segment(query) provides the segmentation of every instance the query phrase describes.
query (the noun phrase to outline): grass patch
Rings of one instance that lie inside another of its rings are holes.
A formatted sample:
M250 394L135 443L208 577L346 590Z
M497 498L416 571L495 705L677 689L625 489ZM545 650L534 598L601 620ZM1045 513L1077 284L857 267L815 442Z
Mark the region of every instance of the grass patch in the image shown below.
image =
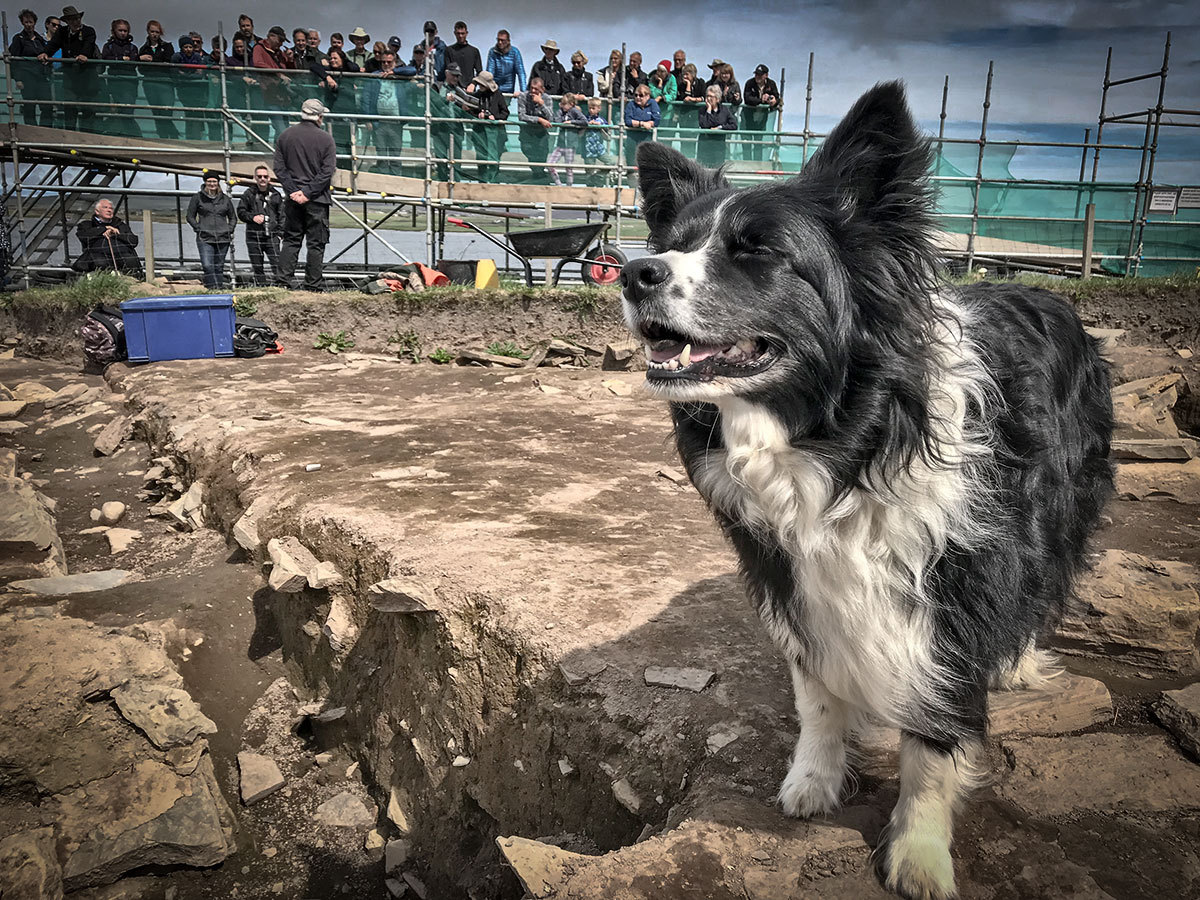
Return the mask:
M502 342L497 341L490 343L487 347L487 352L492 355L508 357L525 360L529 358L529 354L522 351L516 343L510 340Z
M0 304L10 308L17 306L86 311L101 303L116 304L130 298L135 280L127 276L111 272L94 272L81 277L74 282L54 287L41 287L21 292L0 295Z
M350 338L343 329L336 332L321 332L313 345L314 349L325 350L335 355L355 346L354 340Z
M1155 297L1165 294L1200 291L1200 274L1178 273L1166 276L1152 277L1093 277L1088 279L1070 278L1058 278L1036 273L1020 273L1009 279L985 279L996 282L1006 282L1041 288L1058 294L1074 301L1120 297L1124 298ZM952 284L963 286L977 283L980 279L968 275L949 279Z

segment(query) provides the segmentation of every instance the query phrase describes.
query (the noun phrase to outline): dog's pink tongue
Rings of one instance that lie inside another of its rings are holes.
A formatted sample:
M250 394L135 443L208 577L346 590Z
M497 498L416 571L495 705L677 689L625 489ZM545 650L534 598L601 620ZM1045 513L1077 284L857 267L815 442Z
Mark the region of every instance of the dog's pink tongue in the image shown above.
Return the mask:
M650 360L656 363L663 363L679 357L686 345L677 343L661 348L652 348L650 352ZM690 362L695 362L720 353L725 347L716 345L691 345Z

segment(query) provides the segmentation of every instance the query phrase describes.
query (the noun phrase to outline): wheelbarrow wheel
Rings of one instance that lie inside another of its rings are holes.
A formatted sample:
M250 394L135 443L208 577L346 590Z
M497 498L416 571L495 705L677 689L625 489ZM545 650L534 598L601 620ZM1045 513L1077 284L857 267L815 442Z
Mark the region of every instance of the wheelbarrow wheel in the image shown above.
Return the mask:
M605 243L585 254L585 258L594 261L581 265L582 277L585 284L600 286L607 286L615 284L619 279L621 271L619 267L628 262L627 256L618 248L613 245Z

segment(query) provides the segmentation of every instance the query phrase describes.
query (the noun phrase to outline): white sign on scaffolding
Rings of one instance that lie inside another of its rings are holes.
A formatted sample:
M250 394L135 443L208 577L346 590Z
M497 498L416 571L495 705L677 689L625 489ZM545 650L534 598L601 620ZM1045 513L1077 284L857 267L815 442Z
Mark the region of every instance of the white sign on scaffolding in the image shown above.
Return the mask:
M1200 208L1200 187L1182 187L1179 192L1178 208L1187 208L1191 209Z
M1178 189L1154 189L1150 194L1147 213L1161 213L1172 214L1176 212L1178 199Z

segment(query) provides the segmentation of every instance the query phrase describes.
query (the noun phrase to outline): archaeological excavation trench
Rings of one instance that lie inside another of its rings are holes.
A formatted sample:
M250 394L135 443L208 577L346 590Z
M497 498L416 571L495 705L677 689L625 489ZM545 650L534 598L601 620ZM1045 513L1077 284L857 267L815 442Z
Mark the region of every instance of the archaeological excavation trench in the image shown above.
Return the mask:
M110 593L35 600L15 591L0 595L0 637L31 647L56 621L71 640L152 638L162 689L181 683L217 730L205 735L213 774L203 784L230 808L224 859L80 875L79 836L48 819L36 785L0 791L25 818L0 819L0 840L34 833L72 867L68 891L119 876L148 898L221 896L498 898L543 897L883 898L868 860L896 795L895 736L867 734L856 794L830 819L804 823L783 818L771 802L796 735L786 669L745 603L732 557L675 459L662 406L637 391L641 375L576 365L536 368L410 365L370 348L338 358L299 349L275 359L112 366L84 406L29 404L12 434L15 481L23 468L55 499L68 562L81 557L88 509L117 490L61 487L46 466L68 451L67 430L90 443L109 425L126 439L112 456L75 456L74 470L129 476L121 495L143 537L81 568L117 567L136 556L121 616ZM1166 418L1189 407L1197 370L1171 347L1115 342L1131 456L1121 460L1121 495L1098 542L1099 564L1061 638L1069 669L1051 691L994 698L991 778L965 813L955 855L965 897L1041 896L1065 879L1091 897L1187 896L1200 885L1200 768L1188 748L1188 687L1197 677L1200 479L1186 422ZM112 692L122 681L78 705L114 733L130 726ZM1184 459L1144 459L1166 447L1178 443ZM77 378L61 366L55 388Z

